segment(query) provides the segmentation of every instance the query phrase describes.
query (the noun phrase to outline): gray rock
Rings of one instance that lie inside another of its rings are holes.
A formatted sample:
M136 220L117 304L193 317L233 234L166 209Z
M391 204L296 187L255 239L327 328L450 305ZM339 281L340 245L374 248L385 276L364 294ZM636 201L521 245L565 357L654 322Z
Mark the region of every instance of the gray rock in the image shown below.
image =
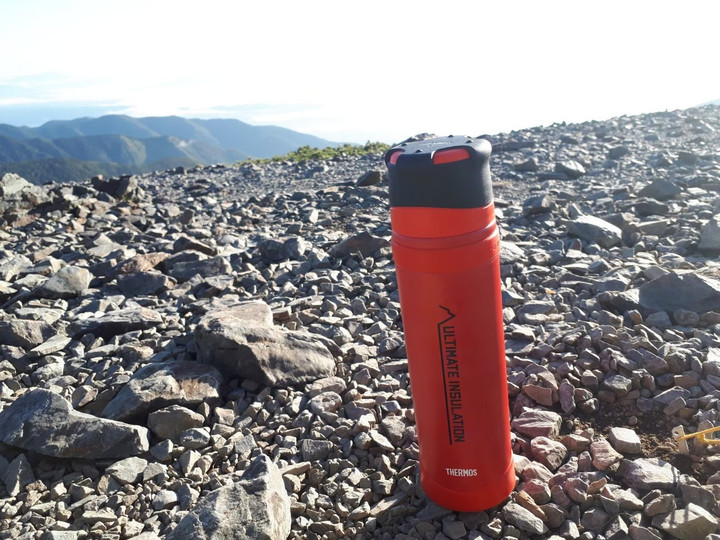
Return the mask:
M160 510L164 509L171 508L178 503L178 495L176 492L168 490L161 490L154 496L152 504L155 510Z
M248 435L244 436L241 436L237 438L234 437L230 439L233 443L235 453L242 459L247 459L253 449L257 447L256 441L252 435Z
M720 282L698 274L694 272L681 274L676 272L672 272L642 285L639 289L639 301L642 307L654 311L662 310L671 313L680 309L690 310L700 313L711 311L720 311Z
M572 160L556 162L554 170L559 173L565 174L568 178L574 179L578 178L586 174L586 170L579 162Z
M5 470L1 474L0 479L5 485L7 491L10 496L14 497L24 491L27 486L35 481L35 477L32 468L25 455L21 453L14 460L10 462Z
M0 321L0 344L22 348L28 350L40 345L56 335L56 330L49 324L45 322L13 318L5 321Z
M0 179L0 198L4 199L8 199L18 194L24 190L33 188L35 186L15 173L4 173Z
M642 452L641 441L639 437L635 431L629 428L618 427L614 427L610 429L608 437L609 441L617 451L626 454L638 454Z
M368 186L375 185L381 183L384 179L384 171L374 169L366 172L357 180L356 184L359 186Z
M504 506L502 510L503 518L510 524L527 533L540 535L546 533L548 529L541 519L525 508L516 503L510 502Z
M106 193L117 199L128 200L140 196L140 190L137 176L131 175L124 175L118 178L112 178L105 180L100 176L93 177L91 181L94 188L101 192Z
M361 233L351 236L342 241L332 248L331 253L332 257L343 258L354 253L359 253L364 257L369 257L381 249L390 246L390 241L385 238L374 236L366 231Z
M684 509L676 509L666 516L659 524L659 528L669 534L682 540L693 540L705 538L706 535L717 532L718 524L718 518L711 513L696 504L688 503Z
M106 468L105 473L110 475L122 485L131 484L138 482L142 476L143 472L148 465L147 460L137 457L129 457L114 463Z
M188 429L202 426L204 422L204 417L200 414L180 405L171 405L148 414L147 427L158 437L162 439L170 439L177 442L179 437L182 432Z
M99 418L73 410L69 402L55 393L42 389L34 389L24 394L0 413L0 425L4 426L0 436L0 440L6 444L52 457L93 459L120 458L141 454L149 449L148 431L146 428Z
M163 324L163 319L161 314L151 309L145 308L129 308L109 312L97 318L92 318L75 323L70 327L73 337L77 339L88 333L108 339L114 336L137 330L144 330Z
M530 217L547 213L554 209L555 204L551 198L547 195L537 195L539 196L534 196L527 199L523 202L523 216Z
M657 395L653 399L654 403L661 407L666 407L675 401L680 398L687 401L691 396L690 390L677 386L675 386Z
M65 349L66 346L72 342L72 338L61 335L55 335L46 341L30 350L28 353L28 357L33 358L49 355L59 352Z
M540 436L532 439L531 444L531 451L534 458L539 462L546 466L549 470L554 471L558 469L562 464L567 456L568 451L566 447L562 444L546 437Z
M292 237L282 241L272 238L266 238L258 243L258 248L263 258L272 262L278 262L289 259L294 260L300 259L304 255L308 248L308 244L301 237Z
M698 247L700 250L714 253L720 251L720 214L716 214L702 227L701 232L700 243Z
M667 514L676 508L676 501L674 495L671 493L667 493L658 496L648 501L644 508L643 512L647 515L651 517L663 514Z
M610 148L607 155L608 159L613 160L617 160L621 158L630 153L630 149L626 146L623 145L611 148Z
M332 449L333 445L330 441L307 439L303 439L300 445L300 450L304 461L313 461L326 459Z
M168 272L170 276L174 278L179 282L185 282L198 275L204 278L216 276L228 275L232 273L232 266L225 258L218 256L206 260L188 261L178 261L171 265Z
M581 523L584 528L596 532L601 531L610 520L610 516L605 512L599 508L589 508L583 515Z
M656 529L652 529L633 524L629 526L629 535L632 540L662 540L662 533Z
M7 219L14 221L13 217L19 216L43 203L48 201L48 196L46 190L31 184L21 177L13 173L4 173L0 179L0 215Z
M127 297L156 295L172 287L172 280L162 273L156 272L137 272L139 273L125 274L117 279L117 285L121 292Z
M622 233L621 229L610 223L594 216L582 215L568 223L567 228L568 233L590 242L597 242L601 247L609 248L621 243Z
M210 363L215 366L230 377L242 377L271 386L283 386L302 383L333 375L335 368L334 358L323 343L311 335L299 332L291 332L283 329L238 318L231 312L210 313L202 318L195 329L195 337L199 361Z
M513 163L513 170L520 172L536 172L539 168L537 161L533 158L529 159L521 162Z
M534 410L524 411L519 417L512 420L512 428L526 436L533 438L541 436L551 438L558 437L562 421L562 417L558 414L552 411Z
M209 428L190 428L182 432L179 436L179 444L185 448L193 450L203 448L209 444L210 438Z
M3 260L0 264L0 280L9 281L18 275L23 270L34 265L31 260L22 254L18 254Z
M256 458L238 481L227 487L223 487L211 492L197 503L194 509L181 520L173 531L167 536L167 540L184 540L192 538L199 540L220 540L224 539L247 540L263 539L268 540L283 540L289 536L291 527L290 500L286 492L282 477L278 469L266 455L262 454Z
M649 197L661 201L665 201L673 198L682 193L682 189L672 182L663 178L659 178L644 187L637 193L638 197Z
M614 464L621 460L624 457L612 447L609 441L602 439L591 443L590 447L590 451L592 458L592 465L599 470L603 471Z
M524 249L511 242L502 240L501 242L500 259L502 264L507 264L519 261L523 261L527 258Z
M656 489L667 490L674 489L677 485L680 476L680 472L670 464L658 458L639 458L632 461L628 460L623 460L618 471L627 485L635 489L644 490Z
M177 361L164 364L148 364L137 370L133 376L103 410L102 416L116 420L141 420L150 413L171 405L195 405L205 402L218 402L222 393L223 378L221 373L212 366L188 361Z
M88 289L93 275L85 268L73 266L67 266L57 271L54 275L34 290L33 293L36 297L53 299L62 298L71 298L79 296Z

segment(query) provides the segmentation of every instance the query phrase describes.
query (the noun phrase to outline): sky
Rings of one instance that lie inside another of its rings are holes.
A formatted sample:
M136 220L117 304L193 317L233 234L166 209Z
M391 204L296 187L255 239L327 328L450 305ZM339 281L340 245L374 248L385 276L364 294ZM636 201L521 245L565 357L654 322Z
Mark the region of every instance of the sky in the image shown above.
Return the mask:
M0 123L36 126L48 120L117 113L138 116L177 115L194 118L235 118L257 125L277 125L336 141L364 143L370 141L397 142L417 133L480 135L560 122L576 122L696 106L720 98L720 47L717 24L720 19L720 1L704 1L505 1L281 0L254 1L78 0L0 0L0 33L4 48L0 62Z

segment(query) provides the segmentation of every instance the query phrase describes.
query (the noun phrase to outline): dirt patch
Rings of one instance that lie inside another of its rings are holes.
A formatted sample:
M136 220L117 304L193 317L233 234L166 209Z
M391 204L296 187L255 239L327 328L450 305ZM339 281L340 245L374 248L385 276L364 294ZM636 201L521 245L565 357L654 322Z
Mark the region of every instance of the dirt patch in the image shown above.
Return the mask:
M668 418L661 412L642 413L635 408L634 404L615 403L603 406L595 415L577 414L575 423L577 428L593 428L597 434L607 437L611 428L616 427L626 427L634 430L640 438L642 447L642 454L637 457L654 458L659 458L671 464L683 474L688 474L704 484L715 471L706 465L704 460L701 456L693 455L687 456L679 453L677 444L672 437L671 429L680 423L678 419ZM636 417L637 421L633 426L632 417Z

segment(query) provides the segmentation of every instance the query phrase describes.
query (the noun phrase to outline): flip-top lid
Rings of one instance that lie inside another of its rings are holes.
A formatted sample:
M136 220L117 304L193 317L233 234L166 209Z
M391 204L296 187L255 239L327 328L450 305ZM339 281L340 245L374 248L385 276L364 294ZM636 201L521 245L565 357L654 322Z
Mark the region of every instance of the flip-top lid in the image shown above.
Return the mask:
M403 143L392 148L385 154L385 161L389 169L390 199L390 207L478 208L486 206L493 202L489 162L491 151L491 145L487 140L461 136L450 136L419 141Z

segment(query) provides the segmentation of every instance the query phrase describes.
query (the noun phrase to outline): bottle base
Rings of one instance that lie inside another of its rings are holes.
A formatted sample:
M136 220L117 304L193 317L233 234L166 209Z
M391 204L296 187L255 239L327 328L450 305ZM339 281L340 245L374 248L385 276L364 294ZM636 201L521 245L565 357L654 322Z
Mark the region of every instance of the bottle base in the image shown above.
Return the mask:
M514 464L511 459L510 465L499 479L484 488L474 491L459 491L450 489L430 479L426 479L421 472L421 482L423 490L428 498L440 506L454 511L465 512L477 512L492 508L503 502L512 492L516 483Z

